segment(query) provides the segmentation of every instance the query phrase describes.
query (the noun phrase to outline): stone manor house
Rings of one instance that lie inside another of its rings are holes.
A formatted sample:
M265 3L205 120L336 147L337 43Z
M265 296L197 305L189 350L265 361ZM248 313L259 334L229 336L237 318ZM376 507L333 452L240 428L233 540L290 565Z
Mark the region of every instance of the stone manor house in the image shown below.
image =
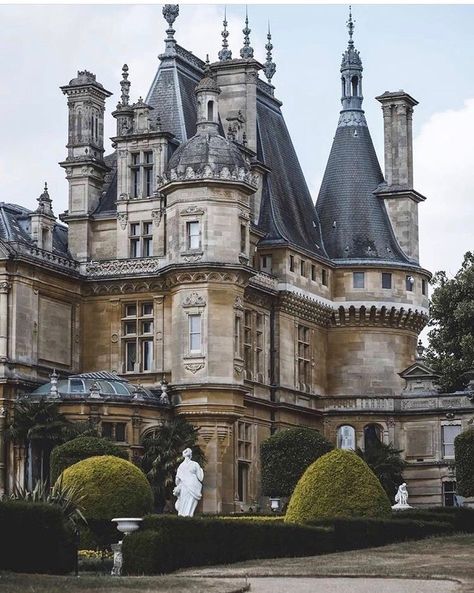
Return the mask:
M412 117L417 101L404 91L380 93L385 139L385 174L380 168L363 111L362 60L354 45L352 17L348 20L349 41L333 83L341 86L341 106L334 139L316 205L310 194L271 82L275 70L270 33L264 65L255 60L246 19L240 56L231 55L226 20L217 62L206 63L176 43L174 25L179 6L167 4L162 11L168 25L165 49L145 100L131 101L128 66L123 65L120 100L112 112L117 131L105 156L104 119L106 101L112 94L86 69L61 88L69 110L67 151L61 164L69 184L69 209L57 218L46 187L34 212L10 203L0 203L0 490L7 492L28 480L24 446L3 440L16 396L45 396L60 403L61 411L72 420L94 420L102 432L138 457L142 437L168 417L182 415L197 427L207 459L202 510L210 513L246 510L264 502L259 491L259 445L273 432L296 425L314 426L339 447L354 448L376 438L402 449L409 466L405 473L412 505L454 504L453 439L472 415L472 391L443 395L436 391L436 375L425 363L417 339L428 318L428 284L431 274L420 265L418 251L418 206L426 199L413 188Z

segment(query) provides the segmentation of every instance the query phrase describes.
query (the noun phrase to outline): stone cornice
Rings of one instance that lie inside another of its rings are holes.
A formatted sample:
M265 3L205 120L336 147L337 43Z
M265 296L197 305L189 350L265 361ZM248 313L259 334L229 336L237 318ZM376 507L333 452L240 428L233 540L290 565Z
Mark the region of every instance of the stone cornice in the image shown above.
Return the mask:
M322 326L327 327L330 323L332 309L328 306L319 301L291 292L286 291L279 294L279 304L280 310L301 319L304 319Z
M410 330L419 333L427 323L428 319L428 315L418 309L412 309L408 304L406 309L402 304L390 307L372 305L370 308L363 305L357 308L353 306L348 307L341 304L337 311L334 311L331 316L331 325L334 327L345 327L352 326L397 328Z

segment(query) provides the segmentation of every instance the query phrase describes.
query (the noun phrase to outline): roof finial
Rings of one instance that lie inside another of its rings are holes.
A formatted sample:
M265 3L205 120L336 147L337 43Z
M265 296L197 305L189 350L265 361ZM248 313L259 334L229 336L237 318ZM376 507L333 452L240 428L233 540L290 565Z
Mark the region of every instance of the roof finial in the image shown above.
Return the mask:
M352 14L351 5L349 5L349 18L346 24L349 32L349 47L353 47L354 45L353 39L352 39L355 26L355 22L352 17Z
M165 4L162 11L163 15L165 19L168 23L169 27L166 32L167 34L167 38L165 41L165 54L175 54L175 49L176 41L174 37L175 30L173 28L173 24L179 14L179 5L175 4Z
M248 10L246 6L246 12L245 27L242 32L244 33L244 45L240 51L240 55L242 59L249 59L254 57L254 51L250 44L250 40L249 36L251 31L248 26Z
M37 199L39 205L36 211L38 213L49 215L53 215L52 208L52 201L49 195L48 190L47 182L44 183L44 188L43 192Z
M122 68L122 79L120 83L121 89L121 96L122 106L129 106L129 95L131 83L127 80L129 75L128 73L129 69L127 64L124 64Z
M268 23L267 45L266 43L265 48L267 51L267 58L263 68L266 78L271 85L271 80L276 70L276 64L272 60L272 52L273 46L271 40L270 23Z
M223 37L222 44L222 49L219 51L218 56L219 60L221 61L232 60L232 53L228 46L229 46L227 39L229 35L227 28L228 23L226 17L226 8L225 8L223 24L223 30L221 33L222 39Z

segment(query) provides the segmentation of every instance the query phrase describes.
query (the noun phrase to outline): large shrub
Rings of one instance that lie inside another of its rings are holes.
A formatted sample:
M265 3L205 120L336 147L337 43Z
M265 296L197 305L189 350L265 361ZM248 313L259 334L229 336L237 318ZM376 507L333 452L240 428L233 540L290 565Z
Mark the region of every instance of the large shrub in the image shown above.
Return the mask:
M110 455L126 459L128 458L127 453L121 448L107 439L93 436L81 436L54 448L52 452L50 461L51 481L53 484L62 472L68 467L84 459L96 456L106 455Z
M363 460L351 451L337 449L326 454L313 463L306 471L298 483L290 500L284 521L301 523L322 518L366 517L381 518L390 517L391 511L390 502L378 479Z
M251 559L314 555L331 552L333 548L333 538L332 531L327 529L270 522L264 522L207 518L185 518L167 515L152 515L145 518L141 530L123 539L124 574L158 574L165 573L185 567L237 562Z
M151 510L153 499L151 488L144 474L134 465L130 462L113 456L98 456L83 460L66 469L62 474L62 481L64 486L82 487L82 505L87 519L110 520L115 517L141 517Z
M461 496L468 497L474 496L474 428L472 427L457 436L454 441L455 449L455 459L456 475L457 491Z
M290 496L299 480L308 466L321 456L330 451L334 447L318 431L305 427L298 427L278 432L262 443L260 452L261 458L261 466L262 494L266 496Z
M29 502L17 500L0 501L0 570L8 570L17 572L62 574L70 572L74 569L75 546L73 532L64 518L60 508L51 504Z

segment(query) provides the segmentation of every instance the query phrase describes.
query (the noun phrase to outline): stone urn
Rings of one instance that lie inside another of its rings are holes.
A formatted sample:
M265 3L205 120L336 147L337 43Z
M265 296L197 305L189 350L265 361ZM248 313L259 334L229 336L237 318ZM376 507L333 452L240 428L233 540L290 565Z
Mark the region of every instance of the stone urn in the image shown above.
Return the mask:
M276 497L270 497L270 501L271 509L273 512L277 512L280 510L281 500L280 498Z
M139 529L141 523L143 519L141 518L114 518L111 520L117 524L117 529L125 535L128 535Z

